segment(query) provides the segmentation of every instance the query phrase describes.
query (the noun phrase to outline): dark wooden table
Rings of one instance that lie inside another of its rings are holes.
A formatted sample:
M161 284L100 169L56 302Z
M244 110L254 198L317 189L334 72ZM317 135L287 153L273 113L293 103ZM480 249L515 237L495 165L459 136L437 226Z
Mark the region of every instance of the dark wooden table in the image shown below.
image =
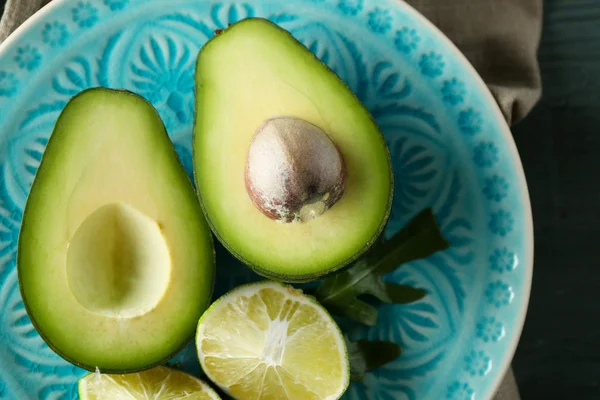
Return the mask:
M527 119L512 130L521 155L529 185L535 225L535 261L532 293L527 321L514 362L515 373L524 399L600 399L600 259L600 0L551 0L545 2L544 32L539 54L544 87L543 99Z
M545 94L537 107L524 121L514 127L513 132L522 158L530 189L535 225L535 272L529 312L522 338L513 364L523 399L600 400L600 102L600 0L545 0L544 32L539 55ZM5 1L0 0L0 11Z

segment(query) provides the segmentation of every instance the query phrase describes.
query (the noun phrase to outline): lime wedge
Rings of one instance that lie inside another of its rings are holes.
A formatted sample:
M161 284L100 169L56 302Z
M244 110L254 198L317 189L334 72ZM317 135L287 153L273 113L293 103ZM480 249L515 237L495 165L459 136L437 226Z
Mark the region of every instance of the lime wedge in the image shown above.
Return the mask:
M90 373L79 380L79 395L81 400L173 400L178 399L201 400L220 400L219 396L204 382L186 373L166 367L159 366L142 372L129 374L110 374Z
M268 281L240 286L219 299L209 307L200 320L197 333L196 344L201 365L208 377L226 392L240 400L308 400L339 399L349 385L349 363L346 345L340 329L325 309L312 298L289 286Z

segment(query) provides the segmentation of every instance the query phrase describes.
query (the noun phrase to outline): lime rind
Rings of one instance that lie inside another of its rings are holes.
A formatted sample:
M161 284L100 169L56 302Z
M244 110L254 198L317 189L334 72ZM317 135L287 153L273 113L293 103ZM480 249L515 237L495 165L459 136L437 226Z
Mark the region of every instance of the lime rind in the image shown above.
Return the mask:
M177 398L187 398L197 400L221 400L220 396L207 383L200 379L185 372L171 368L162 366L158 366L151 369L137 373L123 374L105 374L98 372L89 373L81 378L78 383L78 392L80 400L115 400L137 398L131 395L131 385L119 385L114 378L117 377L121 378L128 377L137 384L149 386L155 385L160 382L148 380L147 374L153 372L158 371L166 373L167 379L172 374L178 374L180 379L187 379L193 382L195 387L184 388L185 397L180 396ZM163 398L156 393L148 392L145 389L144 393L148 400L170 400L174 398L167 389ZM95 393L91 393L90 385L93 383L100 390Z
M343 377L340 383L340 388L333 396L323 397L319 400L336 400L342 397L349 385L350 381L350 368L348 352L343 333L329 312L312 296L306 295L301 290L279 282L266 280L259 282L255 282L241 285L233 289L222 296L212 303L199 320L196 338L196 346L201 367L208 378L224 392L236 398L227 385L222 384L210 371L206 366L205 361L205 356L201 349L201 343L204 338L207 319L212 315L217 313L227 305L236 299L242 296L251 296L256 294L263 289L273 289L285 295L286 299L290 299L296 301L301 304L309 305L317 311L322 319L328 323L328 326L335 335L337 347L342 355L341 359L343 364ZM282 396L281 400L285 400Z

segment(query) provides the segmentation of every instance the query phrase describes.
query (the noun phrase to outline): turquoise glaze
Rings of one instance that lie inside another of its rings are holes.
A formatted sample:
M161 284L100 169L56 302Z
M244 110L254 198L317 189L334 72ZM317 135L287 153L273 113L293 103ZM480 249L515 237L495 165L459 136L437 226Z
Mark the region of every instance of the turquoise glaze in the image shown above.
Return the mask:
M370 328L342 323L349 336L395 341L405 348L401 358L367 377L363 383L353 383L343 399L448 399L463 400L491 398L508 366L519 337L527 307L532 271L532 227L528 194L518 155L504 119L484 84L453 45L408 5L396 0L254 0L239 1L201 0L134 0L54 1L29 21L0 47L0 399L76 399L76 381L85 372L65 362L48 348L31 325L20 298L15 265L15 251L23 207L42 153L57 116L71 97L83 89L96 86L129 89L146 97L158 109L187 171L192 174L191 149L194 62L198 51L216 29L249 16L266 17L289 30L348 83L380 124L392 154L396 183L392 215L385 235L391 235L423 208L432 205L452 248L399 269L388 278L427 289L428 295L421 301L410 305L382 306L378 326ZM216 295L240 283L258 278L248 269L240 265L218 245L219 276ZM171 361L190 371L200 373L192 343Z

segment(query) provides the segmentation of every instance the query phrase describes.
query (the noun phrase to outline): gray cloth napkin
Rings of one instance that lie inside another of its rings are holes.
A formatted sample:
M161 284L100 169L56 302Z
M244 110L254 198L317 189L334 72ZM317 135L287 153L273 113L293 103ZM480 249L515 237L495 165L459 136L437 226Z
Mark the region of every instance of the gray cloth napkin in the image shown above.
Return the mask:
M541 82L537 59L537 50L541 34L542 18L542 0L405 0L411 5L416 8L444 32L466 56L482 77L490 89L509 123L517 122L529 113L541 95ZM8 0L0 24L0 43L5 38L49 0ZM494 400L519 400L520 396L512 370L509 370Z
M542 27L542 0L406 0L406 2L416 8L449 37L465 55L477 70L495 97L507 120L511 124L517 122L527 115L539 99L541 94L541 81L537 59L537 53Z
M44 5L50 1L48 0L7 0L5 6L4 12L0 21L0 42L4 41L6 38L26 20Z

